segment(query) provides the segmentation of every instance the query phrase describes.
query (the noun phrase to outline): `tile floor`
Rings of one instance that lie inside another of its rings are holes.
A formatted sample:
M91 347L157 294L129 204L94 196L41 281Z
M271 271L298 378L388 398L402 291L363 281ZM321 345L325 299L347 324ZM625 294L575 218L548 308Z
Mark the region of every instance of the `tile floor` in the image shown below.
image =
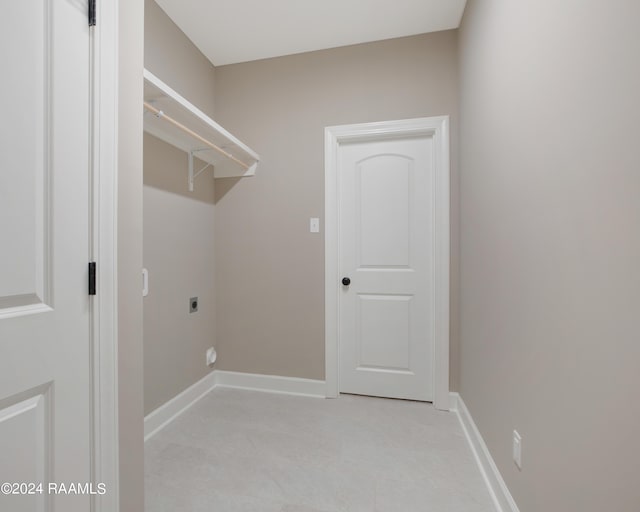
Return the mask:
M490 498L455 415L435 410L430 404L346 395L330 400L218 388L197 403L183 415L146 443L146 512L495 512Z

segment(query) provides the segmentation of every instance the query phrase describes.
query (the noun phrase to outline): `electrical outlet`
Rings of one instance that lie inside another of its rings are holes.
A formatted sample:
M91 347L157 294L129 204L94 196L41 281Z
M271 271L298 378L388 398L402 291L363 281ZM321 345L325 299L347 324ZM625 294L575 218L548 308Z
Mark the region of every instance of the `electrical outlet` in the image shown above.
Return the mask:
M198 297L191 297L189 300L189 313L194 313L198 311Z
M513 459L515 463L519 470L522 470L522 438L518 432L515 429L513 432Z
M320 229L320 222L319 218L310 218L310 232L313 233L319 233Z
M206 366L210 366L214 364L217 358L217 354L214 347L210 347L206 352Z

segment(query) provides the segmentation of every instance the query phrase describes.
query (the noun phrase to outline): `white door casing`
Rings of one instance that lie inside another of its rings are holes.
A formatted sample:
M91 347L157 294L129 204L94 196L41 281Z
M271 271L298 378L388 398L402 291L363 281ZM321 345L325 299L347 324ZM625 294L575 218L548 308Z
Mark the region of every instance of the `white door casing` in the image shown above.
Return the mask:
M326 366L327 396L334 397L343 392L431 401L439 408L448 410L449 320L449 177L448 117L438 117L334 127L326 128ZM348 287L341 283L343 276L352 280Z
M97 295L90 301L93 317L92 327L93 453L93 481L105 484L107 491L105 495L93 495L93 512L118 512L120 508L119 477L118 360L117 242L118 122L118 96L119 80L118 35L119 1L106 2L98 1L96 5L97 24L91 28L92 68L92 137L94 150L92 154L92 259L97 260Z
M0 510L33 511L63 510L68 511L117 510L117 447L115 377L115 263L109 256L114 250L115 161L116 45L114 36L117 25L114 6L99 8L104 15L103 31L97 34L88 25L86 1L33 0L7 3L0 19L0 54L7 73L3 76L0 127L0 355L0 482L43 484L43 490L26 496L0 494ZM106 483L108 496L49 494L47 483ZM87 264L92 256L107 260L98 273L105 290L102 301L91 300L87 293Z

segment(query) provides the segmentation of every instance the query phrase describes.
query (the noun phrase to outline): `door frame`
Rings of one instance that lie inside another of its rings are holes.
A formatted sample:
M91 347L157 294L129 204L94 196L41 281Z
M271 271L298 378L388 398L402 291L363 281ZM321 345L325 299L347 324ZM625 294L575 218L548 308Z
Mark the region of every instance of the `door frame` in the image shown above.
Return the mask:
M336 398L339 394L339 324L340 319L339 304L339 257L340 253L339 230L339 207L338 150L341 143L359 141L372 141L387 137L422 135L433 137L434 142L435 193L434 216L434 268L435 298L433 373L434 405L437 409L449 410L449 328L450 260L450 167L449 144L449 115L401 120L325 127L325 374L327 398Z
M90 259L97 262L97 295L90 298L92 359L91 364L92 449L91 471L93 483L104 483L107 491L104 495L92 495L92 512L118 512L120 508L119 489L119 472L117 326L117 231L118 92L118 1L108 2L97 2L97 24L89 30L92 59L91 80L91 158Z

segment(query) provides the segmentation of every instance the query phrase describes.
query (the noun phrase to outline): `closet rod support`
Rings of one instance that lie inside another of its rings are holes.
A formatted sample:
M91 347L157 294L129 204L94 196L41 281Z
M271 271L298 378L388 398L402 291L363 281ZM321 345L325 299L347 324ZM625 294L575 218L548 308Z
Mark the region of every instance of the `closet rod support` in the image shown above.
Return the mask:
M193 150L188 152L188 187L190 192L194 192L194 187L195 179L204 171L208 168L212 166L211 164L206 164L203 168L196 172L194 172L194 154L199 150Z

